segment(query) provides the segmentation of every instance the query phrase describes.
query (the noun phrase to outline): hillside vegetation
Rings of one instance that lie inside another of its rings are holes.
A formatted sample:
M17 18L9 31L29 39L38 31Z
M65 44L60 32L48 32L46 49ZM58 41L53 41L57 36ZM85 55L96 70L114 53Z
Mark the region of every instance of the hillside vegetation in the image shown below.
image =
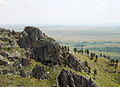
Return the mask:
M4 29L0 29L0 78L0 87L67 87L65 86L71 87L75 86L76 87L96 87L96 85L92 79L88 76L87 77L88 68L81 63L83 62L78 61L78 59L67 50L61 47L58 42L57 42L52 38L49 37L37 28L35 27L28 26L27 28L26 26L23 32L17 32Z
M27 26L29 27L25 27L24 31L22 32L17 32L4 29L0 29L0 87L120 87L120 65L118 62L117 65L118 65L115 69L115 62L113 62L102 57L96 56L97 60L95 60L95 58L90 59L92 58L88 55L86 54L81 54L77 52L73 53L71 49L71 48L64 46L60 46L58 42L57 42L53 39L49 37L38 29L39 28Z
M95 69L97 70L97 73L95 81L97 85L97 87L120 87L120 75L119 76L120 70L120 62L118 68L117 67L117 72L119 73L114 73L114 69L115 70L113 66L109 66L110 61L104 58L100 57L98 58L97 62L94 62L94 60L90 60L90 58L85 55L77 54L73 54L78 58L82 61L82 62L87 61L89 66L90 66L92 71ZM90 77L93 77L93 71L90 75ZM119 79L117 79L118 77Z
M8 87L9 84L9 87L37 87L52 87L56 85L56 78L59 74L62 69L71 70L76 73L83 76L88 78L89 77L93 78L94 77L93 74L93 70L96 69L97 71L96 79L93 81L96 83L97 87L120 87L120 77L118 80L118 76L119 78L120 76L118 73L111 73L107 71L114 71L114 67L112 67L108 66L109 61L103 58L99 58L96 64L93 60L90 60L87 56L79 54L74 54L77 58L81 60L81 62L87 61L89 66L91 67L91 71L92 71L90 75L87 75L87 74L83 72L83 73L76 72L69 68L70 67L64 67L62 64L61 66L49 67L45 66L47 71L48 72L50 72L46 75L50 78L47 80L40 80L33 78L26 77L24 78L19 76L7 75L0 75L1 79L0 77L0 86L3 87ZM36 64L41 65L42 65L42 64L33 60L31 60L31 65L26 68L26 70L28 69L32 69ZM120 63L119 66L116 70L120 72Z

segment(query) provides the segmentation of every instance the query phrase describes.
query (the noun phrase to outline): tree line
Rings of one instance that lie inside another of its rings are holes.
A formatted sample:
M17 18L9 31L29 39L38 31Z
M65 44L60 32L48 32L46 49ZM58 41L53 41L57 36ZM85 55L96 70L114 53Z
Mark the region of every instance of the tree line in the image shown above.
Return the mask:
M118 71L117 70L118 64L119 64L119 60L117 59L110 59L110 57L105 55L105 54L100 53L100 55L98 55L89 51L89 49L84 49L86 50L81 49L79 50L76 48L73 49L73 50L75 54L78 53L78 54L87 55L92 61L94 58L94 62L97 62L98 61L98 57L102 57L108 59L110 61L109 65L112 66L114 66L115 70L114 72ZM96 74L96 70L94 70L95 72Z

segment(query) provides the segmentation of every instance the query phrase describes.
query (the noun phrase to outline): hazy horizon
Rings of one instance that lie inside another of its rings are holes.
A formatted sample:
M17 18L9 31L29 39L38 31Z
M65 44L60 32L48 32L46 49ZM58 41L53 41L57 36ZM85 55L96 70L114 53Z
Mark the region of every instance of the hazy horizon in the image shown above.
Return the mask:
M56 25L52 24L54 25L44 24L0 24L0 28L4 28L8 29L12 30L10 29L17 30L18 28L21 29L22 28L23 29L27 26L31 26L40 28L43 29L41 28L47 29L48 28L52 30L57 29L55 28L59 29L64 30L65 28L69 30L74 29L72 28L76 28L73 30L78 30L81 29L79 30L83 29L82 30L86 29L84 30L89 29L93 29L91 30L95 29L93 30L98 29L96 30L103 29L120 29L120 25L118 24L96 24L98 25L87 24L73 25Z
M108 27L88 27L72 26L73 27L69 26L47 26L35 25L31 25L37 27L41 30L41 31L45 33L49 36L54 38L55 40L60 41L81 41L79 40L84 41L120 41L119 36L120 38L120 28ZM1 27L4 28L12 30L19 31L20 31L20 32L24 30L25 25L5 25Z

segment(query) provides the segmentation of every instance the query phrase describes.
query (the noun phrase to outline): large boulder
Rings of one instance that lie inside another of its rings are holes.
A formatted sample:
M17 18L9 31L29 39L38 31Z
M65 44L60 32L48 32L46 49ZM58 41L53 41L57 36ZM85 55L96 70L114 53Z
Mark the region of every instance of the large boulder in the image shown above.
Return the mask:
M62 52L60 48L60 46L54 39L50 38L40 31L38 28L34 27L25 27L24 31L22 32L21 36L18 41L19 46L22 48L29 49L31 52L31 57L38 61L39 61L45 64L49 63L58 64L63 62L64 60L63 55L62 57Z
M24 31L22 33L20 38L19 39L18 43L20 46L21 47L26 49L33 48L33 46L36 44L34 43L38 44L35 42L39 42L41 39L45 39L46 38L45 34L42 33L38 28L34 27L27 26L29 27L25 27Z
M70 71L66 70L62 70L59 76L58 77L58 85L61 87L96 87L96 86L91 79L87 79L84 77L76 74Z

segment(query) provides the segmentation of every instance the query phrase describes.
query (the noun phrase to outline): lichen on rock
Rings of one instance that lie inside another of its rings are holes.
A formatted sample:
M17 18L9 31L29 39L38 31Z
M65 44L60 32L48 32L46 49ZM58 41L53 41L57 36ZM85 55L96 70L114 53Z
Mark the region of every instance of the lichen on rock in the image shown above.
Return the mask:
M58 85L61 87L96 87L96 86L91 79L88 79L82 76L76 74L71 71L65 70L63 69L60 73L58 77Z

